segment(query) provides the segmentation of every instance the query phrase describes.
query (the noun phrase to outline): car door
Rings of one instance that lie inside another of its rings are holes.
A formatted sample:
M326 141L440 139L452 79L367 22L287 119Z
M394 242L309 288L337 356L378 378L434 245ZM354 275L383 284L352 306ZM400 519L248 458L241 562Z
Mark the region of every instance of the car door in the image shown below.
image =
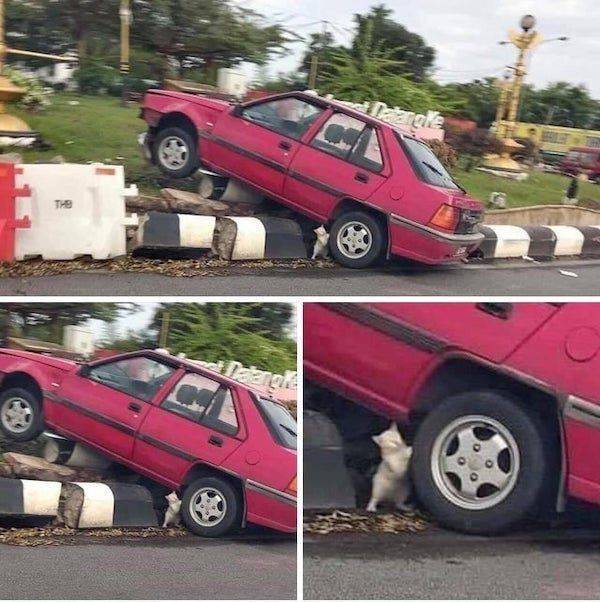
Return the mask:
M283 194L290 203L301 206L317 219L325 221L341 198L348 197L365 201L385 182L388 168L385 164L379 135L376 128L369 126L361 120L344 113L333 113L309 142L301 146L292 159L289 172L285 180Z
M153 398L158 394L164 384L174 372L174 368L153 358L140 355L83 366L77 373L68 374L55 392L58 403L54 420L58 428L77 439L88 442L95 446L126 459L132 459L135 434L147 415Z
M195 372L187 372L150 410L137 436L134 454L134 462L155 474L163 481L178 484L193 464L201 462L216 466L221 465L229 455L239 447L245 437L245 429L239 406L235 399L235 392L216 380Z
M209 155L211 164L231 174L236 175L264 191L278 196L282 194L284 178L292 158L300 146L300 139L324 110L319 106L294 96L258 102L247 106L237 107L220 117L213 128L209 141Z

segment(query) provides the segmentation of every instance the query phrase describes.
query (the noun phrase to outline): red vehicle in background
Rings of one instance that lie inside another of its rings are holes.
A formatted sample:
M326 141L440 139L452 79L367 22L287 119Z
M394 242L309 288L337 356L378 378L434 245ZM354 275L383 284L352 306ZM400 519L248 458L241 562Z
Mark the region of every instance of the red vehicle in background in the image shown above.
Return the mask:
M141 116L150 126L143 142L152 161L169 177L187 177L202 166L218 174L232 178L328 227L331 254L342 265L358 268L369 266L384 256L396 255L431 264L452 262L464 257L478 246L483 238L476 228L483 216L483 204L469 196L455 181L426 144L387 123L335 101L300 92L281 94L243 104L233 104L212 98L165 90L151 90L144 98Z
M600 148L578 147L573 147L561 161L560 168L562 172L572 175L586 174L591 182L600 183Z
M417 494L423 505L445 526L472 533L495 533L545 510L562 510L568 496L600 505L600 304L590 303L309 303L304 306L304 372L309 382L398 422L413 446L412 476Z
M144 351L124 354L82 365L66 360L3 348L0 352L0 430L9 440L30 441L47 428L68 438L83 443L138 472L177 491L182 500L181 513L186 526L196 533L205 536L220 536L250 522L288 532L296 531L296 422L286 408L239 383L187 361L158 352Z

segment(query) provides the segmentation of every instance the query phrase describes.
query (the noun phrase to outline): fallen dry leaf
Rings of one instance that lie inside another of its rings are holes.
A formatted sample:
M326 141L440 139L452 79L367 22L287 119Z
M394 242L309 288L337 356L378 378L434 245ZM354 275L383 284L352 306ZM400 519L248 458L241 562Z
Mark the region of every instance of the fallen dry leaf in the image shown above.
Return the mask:
M327 512L305 512L304 519L304 533L325 535L332 533L388 533L417 532L425 530L429 524L416 513L410 513L402 514L397 512L381 513L368 513L358 510L349 512L338 510Z

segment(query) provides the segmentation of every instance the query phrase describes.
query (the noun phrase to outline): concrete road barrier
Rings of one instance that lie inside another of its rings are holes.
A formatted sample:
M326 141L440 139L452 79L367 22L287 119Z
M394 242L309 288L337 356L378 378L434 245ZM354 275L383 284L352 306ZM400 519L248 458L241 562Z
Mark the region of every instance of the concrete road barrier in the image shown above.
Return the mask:
M67 483L63 487L61 503L61 515L66 525L72 528L148 527L153 526L158 526L157 516L154 510L152 496L147 489L138 485L119 483L79 483Z
M541 226L533 226L495 225L487 224L479 227L485 238L473 255L485 259L531 257L535 259L551 259L555 257L600 257L600 225L578 226L553 225Z
M0 478L0 516L57 516L62 484L58 482L25 480L20 479Z

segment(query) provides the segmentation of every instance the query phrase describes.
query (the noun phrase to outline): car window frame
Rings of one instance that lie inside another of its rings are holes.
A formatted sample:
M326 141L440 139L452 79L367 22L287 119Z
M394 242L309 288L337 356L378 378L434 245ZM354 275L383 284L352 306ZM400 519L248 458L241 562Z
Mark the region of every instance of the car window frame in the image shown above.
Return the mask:
M322 152L327 155L356 167L378 175L384 171L386 164L386 159L383 150L383 139L379 131L380 128L374 124L363 120L356 116L334 108L331 113L320 126L313 135L304 144L314 150ZM355 142L347 152L345 158L341 157L332 151L312 145L318 135L328 123L335 114L341 114L361 122L363 126ZM355 161L349 160L360 138L368 127L375 132L379 144L382 163L380 170L375 170L364 166Z
M239 118L258 127L265 129L290 140L300 143L310 129L323 115L328 110L320 104L298 96L287 96L285 97L273 98L255 102L247 105L243 105L239 110ZM274 128L254 121L244 116L245 111L261 104L266 104L270 102L274 102L287 100L289 99L294 99L317 108L320 112L306 130L298 137L294 137L288 134L280 132Z
M185 370L181 377L174 382L169 390L165 393L156 406L162 410L180 418L227 436L238 439L242 430L241 413L236 399L235 388L219 380L200 372L192 370ZM181 382L184 378L190 374L199 376L215 382L218 386L199 419L194 419L164 407L163 405L167 400L169 396ZM218 429L211 425L204 422L204 418L210 406L213 402L214 398L221 389L226 389L231 393L234 410L236 416L237 428L235 434Z
M177 367L171 363L160 361L157 357L146 355L132 355L134 356L124 357L114 360L110 359L90 365L83 376L80 372L79 376L91 382L101 385L147 404L152 405L154 400L158 397L177 371ZM95 369L110 364L118 363L124 361L134 360L141 358L153 361L168 368L172 371L164 382L150 399L145 399L139 396L116 387L102 381L91 378L91 372Z

